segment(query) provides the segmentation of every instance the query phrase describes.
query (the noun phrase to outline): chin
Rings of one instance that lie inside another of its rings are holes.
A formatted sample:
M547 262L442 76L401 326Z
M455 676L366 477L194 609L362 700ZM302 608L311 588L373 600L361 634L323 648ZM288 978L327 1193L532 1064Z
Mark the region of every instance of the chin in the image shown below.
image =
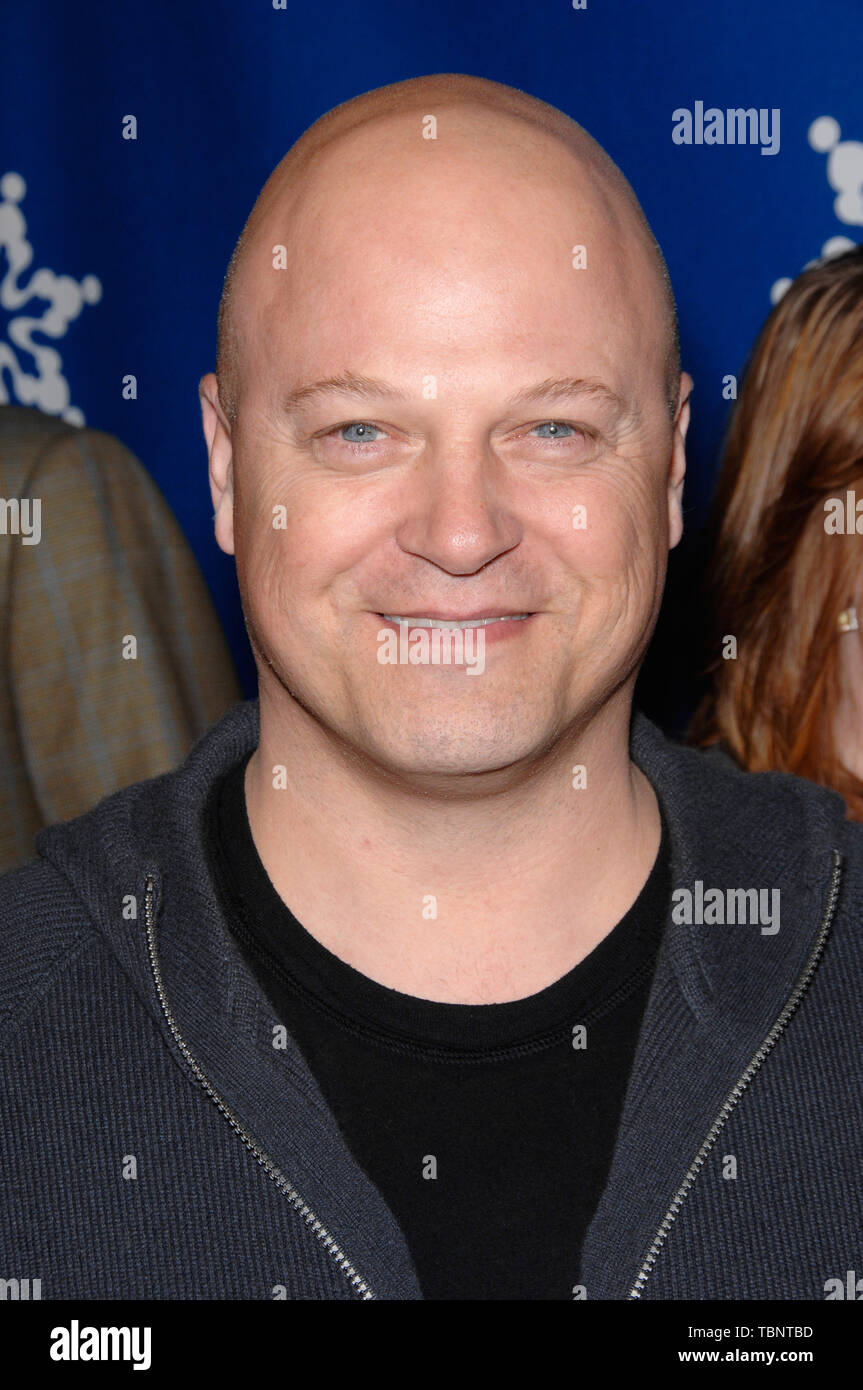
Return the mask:
M497 726L478 731L473 721L460 728L457 721L451 720L424 727L404 726L397 732L378 730L375 738L365 744L368 755L392 771L406 775L441 777L491 773L511 767L537 752L537 730L523 731L520 735Z

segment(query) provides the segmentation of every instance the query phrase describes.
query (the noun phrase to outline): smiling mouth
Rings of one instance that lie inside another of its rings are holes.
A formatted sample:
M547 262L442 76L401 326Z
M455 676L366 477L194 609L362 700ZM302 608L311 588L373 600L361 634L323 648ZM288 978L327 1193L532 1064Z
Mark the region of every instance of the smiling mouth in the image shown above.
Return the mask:
M420 617L383 614L377 615L388 621L407 627L438 627L454 629L479 628L502 622L522 621L533 615L529 613L506 615L457 620L453 620L434 617Z

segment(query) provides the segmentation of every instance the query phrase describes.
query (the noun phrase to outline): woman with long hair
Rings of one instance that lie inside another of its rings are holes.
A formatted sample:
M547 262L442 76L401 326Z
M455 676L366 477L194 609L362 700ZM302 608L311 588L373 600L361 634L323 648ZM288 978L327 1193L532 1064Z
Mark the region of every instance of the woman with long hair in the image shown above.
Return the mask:
M720 742L747 770L784 770L834 788L845 798L849 817L863 821L863 245L802 272L771 312L753 349L729 427L707 533L711 554L708 576L711 609L709 687L688 730L687 741L700 747Z

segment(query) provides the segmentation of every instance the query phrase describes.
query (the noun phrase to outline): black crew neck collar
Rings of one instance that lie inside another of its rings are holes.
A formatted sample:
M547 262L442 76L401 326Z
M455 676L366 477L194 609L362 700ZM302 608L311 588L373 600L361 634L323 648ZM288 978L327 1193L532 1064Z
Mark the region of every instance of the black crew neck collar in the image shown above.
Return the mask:
M453 1052L535 1050L556 1042L576 1024L588 1024L640 980L652 965L667 912L670 888L670 847L667 820L660 804L662 828L660 847L648 878L629 911L586 957L562 977L540 991L519 1000L488 1004L465 1004L433 1001L402 993L371 979L336 956L302 925L279 896L262 863L250 828L245 801L245 768L254 750L250 750L215 786L208 806L206 844L227 917L266 953L268 966L319 1008L356 1029L398 1044Z

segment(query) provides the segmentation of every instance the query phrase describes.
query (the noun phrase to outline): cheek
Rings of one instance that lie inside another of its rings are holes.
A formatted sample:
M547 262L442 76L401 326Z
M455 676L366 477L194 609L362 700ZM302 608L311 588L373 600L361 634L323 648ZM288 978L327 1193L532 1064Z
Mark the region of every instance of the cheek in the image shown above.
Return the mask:
M579 489L579 501L573 504L571 528L566 535L566 555L574 573L590 581L624 581L630 576L652 566L651 556L655 545L657 522L656 504L647 488L592 481Z
M312 604L327 604L332 587L341 577L359 571L378 533L380 507L361 495L354 480L334 480L296 476L289 479L275 469L268 477L262 471L255 486L238 490L235 500L235 518L237 569L241 587L260 612L283 611L290 605L294 622L302 626L305 612L311 621L319 621L321 614L312 619Z
M573 529L568 533L564 549L559 552L571 588L577 639L582 655L592 652L599 663L612 659L612 652L628 650L650 622L662 585L661 521L654 483L645 476L642 482L634 482L630 468L619 478L587 478L577 490L585 510L584 529Z

